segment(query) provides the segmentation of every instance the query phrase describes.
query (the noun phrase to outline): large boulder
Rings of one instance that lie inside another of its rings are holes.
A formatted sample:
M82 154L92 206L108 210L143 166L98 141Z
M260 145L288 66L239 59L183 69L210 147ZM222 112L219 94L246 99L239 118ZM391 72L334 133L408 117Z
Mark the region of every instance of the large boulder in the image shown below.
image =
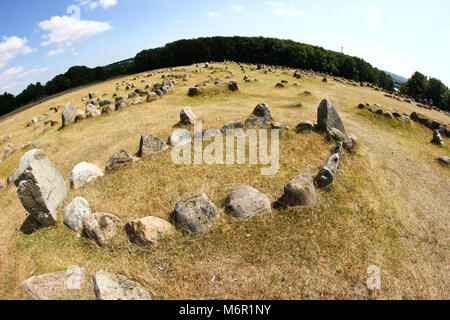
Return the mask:
M32 277L22 282L21 286L29 298L33 300L46 300L66 299L75 298L70 296L81 289L82 284L86 282L86 269L74 266L66 270L50 273Z
M139 159L138 158L131 155L125 150L122 149L114 153L109 160L107 164L105 169L106 171L110 171L114 170L120 166L127 163L134 162L138 161Z
M62 125L65 126L71 123L74 123L77 117L78 116L84 113L80 110L76 108L73 104L69 102L69 103L66 104L62 112Z
M332 128L337 129L343 133L345 133L345 129L343 124L336 110L330 100L325 99L320 102L318 109L317 120L317 126L320 131L326 132Z
M246 219L251 217L255 215L267 213L271 212L271 205L270 201L268 197L257 190L249 186L242 186L232 190L232 191L226 200L225 205L225 211L230 215L234 217L242 219Z
M97 300L122 300L126 301L131 300L150 300L151 298L150 294L136 282L131 281L122 275L106 272L102 270L95 273L92 277L92 282L95 295Z
M88 238L95 241L99 246L103 246L107 245L112 238L116 235L119 223L121 222L119 218L111 214L101 213L97 213L86 216L83 222L83 228Z
M192 137L188 130L181 129L177 129L169 136L168 140L168 144L172 146L182 146L191 143L192 139Z
M204 233L209 229L217 218L218 212L216 205L212 202L206 194L202 194L190 199L179 202L174 209L174 216L175 220L181 227L190 232L195 233Z
M144 157L154 153L156 153L164 151L168 149L168 145L161 139L150 134L146 134L141 136L140 145L138 153L139 158L140 157Z
M45 226L54 225L57 219L57 212L62 202L65 198L67 194L67 189L65 181L60 174L51 163L45 154L42 150L33 149L24 154L20 161L19 166L15 174L15 183L20 201L24 207L36 221Z
M183 108L180 114L180 122L183 124L189 125L193 125L198 119L197 117L189 107L185 107L187 108Z
M265 118L268 121L273 120L272 112L271 111L266 103L261 103L256 106L253 112L253 114L257 116L257 117L261 117Z
M151 244L156 245L160 239L174 234L174 229L171 223L163 219L158 218L156 217L150 216L142 219L129 222L125 227L126 232L131 242L137 245L144 245Z
M64 208L63 213L63 222L67 227L73 231L78 232L82 228L84 219L91 214L90 206L87 200L81 197L76 197L73 201Z
M70 184L72 188L77 189L82 187L86 184L91 182L104 175L103 171L97 166L93 164L85 162L81 162L76 165L73 169L71 173L70 180Z
M312 206L316 205L317 201L317 197L312 177L307 174L301 174L290 181L284 188L284 194L277 202L285 206Z

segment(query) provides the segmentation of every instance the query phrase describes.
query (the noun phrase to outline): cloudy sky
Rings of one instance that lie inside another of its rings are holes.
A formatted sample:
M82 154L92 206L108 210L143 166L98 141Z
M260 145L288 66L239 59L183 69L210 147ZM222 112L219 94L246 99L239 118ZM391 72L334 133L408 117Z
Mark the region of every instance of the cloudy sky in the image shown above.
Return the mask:
M339 52L343 46L344 53L361 57L376 67L408 77L416 70L440 79L450 86L450 69L448 59L450 48L450 23L448 17L450 10L450 0L407 1L321 0L273 1L256 0L216 1L192 0L188 1L164 0L16 0L0 2L0 92L6 91L17 94L31 82L40 81L44 84L54 76L75 65L100 66L132 57L141 50L160 46L178 39L220 35L264 36L282 38L320 46Z

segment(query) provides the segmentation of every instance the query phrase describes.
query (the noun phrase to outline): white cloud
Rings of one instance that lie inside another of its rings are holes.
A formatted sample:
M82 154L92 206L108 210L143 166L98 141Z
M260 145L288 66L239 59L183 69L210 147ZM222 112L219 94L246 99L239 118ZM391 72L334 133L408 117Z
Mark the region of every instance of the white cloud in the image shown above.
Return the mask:
M65 47L63 47L53 50L50 51L46 53L46 56L54 56L59 55L67 51L69 49Z
M308 12L302 9L298 9L290 10L282 8L278 8L274 9L274 11L275 14L281 16L303 16L308 14Z
M27 46L27 38L21 38L14 36L8 37L4 36L2 42L0 42L0 69L5 68L8 63L18 55L22 55L29 54L38 50Z
M86 20L80 20L74 17L64 16L54 16L47 20L43 21L38 24L39 28L48 32L41 37L45 40L40 44L43 46L47 46L53 43L63 43L70 45L75 42L86 40L92 36L112 29L112 27L109 23Z
M22 90L30 83L34 83L41 80L40 78L51 70L51 68L38 68L32 69L25 71L24 67L20 66L7 69L6 71L0 74L0 92L8 91L14 94L18 94Z
M77 51L76 51L72 53L72 56L77 56L81 53Z
M82 6L90 10L94 10L99 7L101 7L104 9L106 9L110 7L114 6L119 2L116 0L100 0L96 1L90 0L77 0L78 3Z
M208 17L213 18L215 18L220 16L220 13L213 12L209 12L208 15Z
M277 2L269 1L265 3L268 4L266 5L273 7L283 8L287 6L283 3L281 2Z
M34 68L36 69L31 69L18 75L17 78L20 79L36 75L47 72L47 71L52 70L49 68Z
M232 5L232 10L236 12L241 12L245 10L246 9L242 6Z
M368 8L368 12L369 16L367 20L367 24L370 29L379 29L381 26L381 11L379 7L377 6L369 6Z

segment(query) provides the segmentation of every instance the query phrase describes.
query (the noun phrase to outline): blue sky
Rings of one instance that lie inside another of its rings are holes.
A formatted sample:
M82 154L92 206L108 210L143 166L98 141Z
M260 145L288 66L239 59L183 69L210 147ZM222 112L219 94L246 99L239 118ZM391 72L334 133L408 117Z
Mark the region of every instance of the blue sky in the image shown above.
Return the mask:
M141 50L160 46L178 39L220 35L264 36L282 38L320 46L337 52L344 46L344 53L361 57L376 67L408 77L416 70L437 78L450 86L450 70L448 60L450 49L450 23L448 17L450 2L446 0L410 1L399 0L395 1L334 0L260 1L213 1L193 0L187 1L165 0L17 0L0 2L0 92L6 91L17 94L31 82L40 81L44 84L54 76L75 65L100 66L135 56Z

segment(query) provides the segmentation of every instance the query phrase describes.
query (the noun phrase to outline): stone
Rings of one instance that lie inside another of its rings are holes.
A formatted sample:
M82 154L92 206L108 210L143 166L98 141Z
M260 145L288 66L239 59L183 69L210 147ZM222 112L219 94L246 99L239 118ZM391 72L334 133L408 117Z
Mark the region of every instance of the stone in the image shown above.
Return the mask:
M137 283L128 279L124 276L111 273L102 270L95 273L92 277L92 282L95 295L97 300L103 300L116 301L120 300L124 301L139 300L151 300L150 294L141 286Z
M191 87L193 88L189 88L188 95L189 96L191 97L196 96L201 94L201 89L196 87Z
M31 300L46 300L69 299L74 293L79 291L81 287L86 281L86 269L74 266L66 270L35 276L32 277L22 282L21 286L27 295Z
M437 161L441 163L446 165L450 165L450 157L445 156L441 156L437 158Z
M295 108L303 107L302 103L300 102L294 102L296 103L292 103L288 105L288 107Z
M106 171L111 171L116 169L120 166L126 163L135 162L139 160L138 158L131 155L125 150L122 149L114 153L112 157L109 160L106 166Z
M328 79L327 78L323 78L322 81L323 82L328 82Z
M343 142L337 142L336 147L332 149L331 153L333 154L337 154L339 155L339 159L343 159L342 158L344 154L344 149Z
M180 122L183 124L189 125L193 125L198 119L197 117L189 107L185 107L187 108L183 108L180 114Z
M354 148L358 143L358 139L354 134L350 134L343 142L343 147L348 150L350 150Z
M381 109L379 109L375 111L375 114L380 115L384 114L383 113L383 110Z
M184 229L192 233L204 233L212 226L218 215L218 210L216 206L209 198L206 194L202 194L190 199L179 202L174 209L174 217L176 222Z
M148 102L152 102L158 99L158 95L156 93L152 92L150 92L147 96L146 101Z
M313 206L317 204L317 197L312 177L307 174L301 174L296 177L289 182L284 188L284 194L277 202L285 206Z
M238 91L239 89L238 84L235 82L230 82L228 85L228 89L233 92Z
M91 214L90 206L87 200L81 197L76 197L73 201L64 208L63 213L63 223L70 229L75 232L77 232L82 228L84 219Z
M227 130L231 130L235 129L244 128L244 123L238 120L231 120L224 125L221 130L222 133L226 133Z
M134 98L138 96L139 95L135 92L130 92L128 96L128 98Z
M113 110L111 106L109 105L107 105L103 107L101 113L102 114L109 114L113 112Z
M341 119L338 114L336 110L330 100L325 99L319 104L317 116L318 129L321 131L326 132L330 129L333 128L337 129L343 133L345 133L345 129Z
M282 123L278 122L274 122L272 123L271 124L271 128L274 129L283 130L288 131L289 129L290 128L286 125Z
M346 136L339 130L335 128L332 128L327 131L327 136L331 139L335 141L344 141L346 140Z
M313 131L315 127L312 121L306 120L308 121L301 122L301 123L297 125L296 129L296 133L299 134L306 132L308 132Z
M439 131L440 130L434 130L433 134L433 138L431 142L437 145L445 146L443 145L445 145L441 135Z
M246 219L259 214L263 214L271 212L271 204L269 198L257 190L249 186L241 186L232 190L225 203L225 212L232 216L236 218L242 219Z
M96 165L89 163L85 162L81 162L76 165L73 169L70 176L70 184L73 189L78 189L104 175L103 171Z
M121 222L119 218L111 214L101 213L94 213L96 214L91 214L85 217L83 221L83 228L87 237L92 240L96 242L99 246L103 246L107 245L112 238L116 235L119 223Z
M102 106L100 107L110 104L111 104L114 102L110 99L102 99L98 101L99 106Z
M334 154L327 162L325 166L320 170L318 174L315 178L314 181L315 185L319 188L322 188L332 183L334 179L334 175L336 172L338 167L339 159L339 154Z
M261 103L256 106L253 112L253 114L257 116L258 117L262 117L269 121L274 119L273 118L272 113L269 107L266 103Z
M57 211L67 194L67 189L65 181L60 174L51 163L45 154L42 150L33 149L24 154L20 161L19 166L15 174L15 183L20 201L24 207L37 222L44 226L55 225L57 218Z
M268 124L266 118L262 117L258 117L254 118L250 118L245 121L245 126L248 127L252 127L267 126Z
M358 105L358 108L361 109L365 109L366 107L367 106L363 103L362 103Z
M154 153L156 153L164 151L168 149L168 145L161 139L150 134L146 134L141 136L140 145L138 153L139 158L140 157L144 157Z
M95 96L96 98L96 95L92 90L89 94L89 99L92 100Z
M177 129L169 136L168 140L168 144L175 147L176 146L182 146L192 142L192 137L188 130L181 129Z
M410 118L412 120L416 122L420 121L419 120L419 115L418 113L414 111L414 112L411 113Z
M64 108L62 112L62 123L63 127L66 126L71 123L74 123L77 116L83 113L82 111L78 109L71 103L67 103Z
M384 115L386 118L393 119L394 119L394 117L392 113L388 111L386 111L385 113L384 111Z
M144 101L143 97L136 97L131 104L134 105L140 104L144 102Z
M129 103L125 101L117 101L115 104L115 110L117 111L121 109L125 108L129 106Z
M275 88L284 88L285 87L284 84L280 83L277 83L275 86Z
M174 229L171 223L163 219L158 218L156 217L150 216L145 218L133 221L131 221L125 226L125 230L130 240L133 244L140 245L145 245L149 244L156 245L162 239L166 237L174 234Z

